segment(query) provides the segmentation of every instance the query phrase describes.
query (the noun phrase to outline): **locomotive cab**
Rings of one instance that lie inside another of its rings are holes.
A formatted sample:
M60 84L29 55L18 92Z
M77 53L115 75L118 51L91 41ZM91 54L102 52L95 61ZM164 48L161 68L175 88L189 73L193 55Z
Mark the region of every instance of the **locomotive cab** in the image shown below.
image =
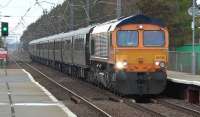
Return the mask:
M113 55L115 59L115 67L116 71L125 70L123 71L134 72L151 72L162 71L166 69L167 62L168 44L168 34L167 30L156 25L148 24L129 24L116 28L118 29L113 32L113 44L115 52Z
M118 86L118 90L129 93L131 92L135 92L135 94L143 95L146 94L157 94L161 93L164 89L166 84L166 70L168 55L168 34L167 29L154 24L127 24L116 28L116 29L112 34L113 38L113 42L114 52L113 56L115 64L116 79ZM124 88L127 87L129 88Z

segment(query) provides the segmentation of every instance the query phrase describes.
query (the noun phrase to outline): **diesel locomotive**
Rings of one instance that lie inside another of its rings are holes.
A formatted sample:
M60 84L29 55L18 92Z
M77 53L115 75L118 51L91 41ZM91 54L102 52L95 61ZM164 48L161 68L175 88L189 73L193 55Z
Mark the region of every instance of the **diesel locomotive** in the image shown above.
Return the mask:
M165 25L160 20L141 15L137 15L119 19L118 19L76 30L34 40L29 43L29 52L32 60L51 66L61 71L97 84L100 84L107 88L125 95L156 95L160 93L165 89L167 76L166 71L168 60L168 31Z

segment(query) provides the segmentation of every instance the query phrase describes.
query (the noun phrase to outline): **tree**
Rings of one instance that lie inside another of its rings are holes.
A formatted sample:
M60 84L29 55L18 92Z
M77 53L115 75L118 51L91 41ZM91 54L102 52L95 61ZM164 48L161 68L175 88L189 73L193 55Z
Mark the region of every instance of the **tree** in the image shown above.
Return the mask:
M191 43L192 34L190 24L191 26L191 16L188 15L187 10L191 5L192 1L188 0L122 0L122 10L123 16L128 16L139 13L139 12L151 17L160 19L165 22L169 30L170 34L170 47L180 46L186 43ZM31 24L23 34L21 40L23 43L24 47L27 47L28 42L32 40L47 36L52 35L63 32L68 32L70 29L70 19L69 0L67 0L61 5L59 5L53 9L48 13L43 14L35 23ZM116 0L101 0L94 3L91 0L90 5L90 21L95 24L96 23L101 23L116 18ZM73 0L75 6L74 7L74 30L88 25L88 18L84 10L86 4L85 0Z

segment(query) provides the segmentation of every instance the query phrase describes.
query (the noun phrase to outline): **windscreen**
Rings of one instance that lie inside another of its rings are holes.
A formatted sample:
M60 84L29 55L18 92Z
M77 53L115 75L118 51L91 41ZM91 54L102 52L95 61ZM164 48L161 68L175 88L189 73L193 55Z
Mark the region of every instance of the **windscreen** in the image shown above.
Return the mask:
M118 37L117 42L119 47L131 47L138 46L138 32L136 31L118 31Z
M144 37L143 42L144 40L143 44L144 42L144 46L158 46L161 47L159 46L164 46L165 40L164 36L164 32L162 31L144 31Z

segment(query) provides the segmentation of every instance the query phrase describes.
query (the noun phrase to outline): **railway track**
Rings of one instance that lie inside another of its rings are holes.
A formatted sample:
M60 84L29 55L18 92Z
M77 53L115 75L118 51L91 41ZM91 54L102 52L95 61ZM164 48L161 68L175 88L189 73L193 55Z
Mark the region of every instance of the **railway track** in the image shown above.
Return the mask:
M81 100L83 102L93 109L100 114L97 115L100 115L102 117L112 117L112 116L99 107L94 104L87 99L81 96L69 89L63 85L59 83L50 77L43 73L41 71L27 63L22 63L18 64L16 61L17 66L23 68L21 65L21 64L25 65L31 69L35 71L39 74L43 76L43 78L45 78L51 82L58 86L67 92L70 93L72 98L76 100L77 99Z
M77 94L71 90L62 85L56 81L49 77L45 74L40 71L36 68L30 65L31 64L23 63L32 69L43 75L45 77L52 82L64 89L68 92L72 94L74 96L80 99L88 104L99 112L103 114L103 116L108 117L113 117L95 105L89 101L91 99L87 99ZM161 114L157 112L144 107L139 104L131 102L130 100L124 100L124 103L129 106L137 109L143 112L145 112L149 114L154 117L165 117L167 116L161 115Z
M196 104L192 104L192 106L194 106L196 108L200 109L200 105Z
M84 96L83 97L79 95L63 85L58 82L60 81L55 81L54 79L50 78L54 76L49 77L49 76L45 75L47 74L42 73L39 69L29 64L23 62L19 63L25 65L28 67L41 75L48 80L57 85L61 88L65 90L71 94L73 98L74 97L75 97L79 99L83 102L87 104L94 109L95 109L95 112L101 113L102 117L109 117L113 116L113 114L111 115L106 112L102 109L97 106L96 104L92 103L95 100L91 100L91 99ZM133 100L129 99L125 99L124 97L123 102L124 104L136 110L138 110L147 114L151 117L171 117L170 114L163 114L163 113L156 110L157 109L152 109L151 106L147 106L152 104L148 104L135 103ZM154 98L153 103L153 104L157 104L158 108L159 108L160 105L176 110L180 112L186 113L195 117L200 116L199 112L191 109L183 108L185 109L180 109L180 107L176 107L168 104L166 104L161 100L155 100ZM18 64L18 66L22 66L20 65Z
M151 116L156 117L168 117L179 116L178 113L183 113L181 114L185 116L183 117L189 117L187 116L196 117L200 117L200 111L198 110L187 107L181 105L166 101L165 99L150 99L150 102L148 103L137 103L133 100L129 99L123 99L124 103L132 107L142 111L150 114ZM167 109L172 110L167 113L163 111L159 110L159 108L163 108L163 107ZM155 109L155 105L157 106L158 110ZM176 113L177 111L177 115L173 113ZM152 106L153 104L154 106ZM171 114L172 113L174 114Z
M93 102L93 104L97 105L104 108L100 110L106 110L106 112L109 112L108 116L119 117L136 117L140 116L149 117L155 117L153 116L147 112L143 112L145 111L140 109L134 108L124 103L123 102L122 97L116 95L106 91L104 92L105 89L100 91L102 95L103 95L108 98L102 99L106 101L107 101L108 104L106 104L107 106L105 109L105 105L100 104L102 103L97 103L100 101L96 101L96 99L100 99L101 101L101 96L100 98L96 98L94 99L84 95L81 96L85 98L84 99L88 101ZM18 67L19 68L23 68L28 70L29 71L26 67L20 67L22 66L18 64L26 64L26 66L32 69L36 69L33 71L39 72L46 76L43 76L48 78L49 74L50 75L48 80L53 78L54 76L48 72L44 74L41 72L47 71L45 70L40 69L40 68L41 67L34 64L32 65L22 61L20 61L24 59L19 59L19 60L17 63L15 60L16 57L12 56L13 59L12 60ZM122 110L130 111L131 113L127 115L127 112L121 112L120 110L124 107L126 107ZM115 110L115 108L114 106L118 107L122 108L121 109L117 109L117 111L113 112L111 111ZM53 81L57 82L58 84L62 83L62 80L55 81L55 80ZM75 79L71 77L68 77L75 81L78 80L79 82L79 79ZM40 78L39 79L37 78L39 82L42 81L44 80ZM72 89L71 92L73 90L77 93L79 94L79 92L77 92L77 90ZM66 85L64 84L61 86L65 87ZM92 88L92 85L89 85L90 88ZM113 106L114 108L112 108L112 104ZM37 73L32 73L34 74L36 74ZM61 83L58 83L59 81ZM36 67L40 67L38 68ZM31 73L33 72L29 72ZM80 81L82 81L81 79ZM58 96L57 98L59 98ZM100 117L102 117L101 115ZM113 95L110 95L111 94Z
M125 98L124 103L132 107L142 111L144 112L144 110L147 114L148 113L154 117L167 117L167 116L160 114L161 113L155 111L154 109L154 111L150 109L145 107L138 103L136 103L132 100L128 99L126 99Z
M65 90L71 94L72 96L77 98L89 105L89 106L93 108L99 113L103 116L100 117L112 117L112 116L97 106L93 104L93 103L89 101L90 99L85 98L79 95L66 87L54 80L50 77L43 73L41 71L34 67L29 64L25 63L20 63L23 64L27 66L40 74L53 83L57 85ZM154 117L168 117L166 116L165 116L155 111L149 109L145 107L140 105L141 104L131 102L131 101L126 99L126 100L123 101L123 103L129 106L141 111L149 114ZM18 66L20 66L19 63Z
M153 102L158 103L159 103L170 108L175 109L180 111L191 115L195 117L199 117L200 115L200 111L186 107L176 104L172 103L162 99L152 99Z

